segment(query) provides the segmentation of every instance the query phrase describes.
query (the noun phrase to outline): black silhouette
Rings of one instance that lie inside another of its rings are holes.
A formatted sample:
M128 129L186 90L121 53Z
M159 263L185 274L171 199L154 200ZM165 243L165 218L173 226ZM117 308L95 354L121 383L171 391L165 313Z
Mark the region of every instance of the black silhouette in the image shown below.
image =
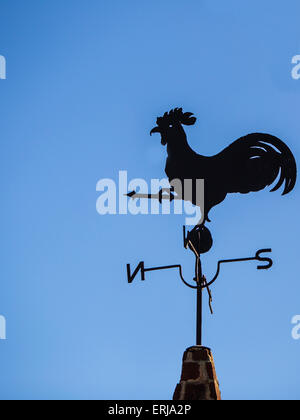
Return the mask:
M132 274L130 264L127 265L127 272L128 282L132 283L139 271L144 282L146 272L178 268L181 279L186 286L197 290L196 345L202 345L202 301L204 288L208 293L210 309L212 313L212 297L210 286L214 284L219 275L221 264L256 260L268 264L257 266L259 270L272 268L273 263L272 259L261 254L272 252L271 248L261 249L256 253L255 257L228 259L218 261L216 274L210 282L202 273L201 255L208 252L214 243L209 229L205 225L205 221L210 221L208 216L211 209L222 202L226 197L228 193L240 193L244 194L261 190L277 181L272 191L276 191L284 184L283 195L292 191L296 183L297 171L295 159L289 148L279 139L271 135L258 133L250 134L237 140L217 155L210 157L202 156L196 153L189 147L183 125L195 125L196 119L192 113L183 113L181 108L177 108L157 119L157 126L151 130L151 134L160 132L162 145L167 145L168 156L165 170L171 184L171 189L163 189L156 194L144 194L133 191L125 195L133 199L144 198L148 199L169 200L182 199L190 201L198 206L196 190L198 186L195 180L204 179L204 215L203 222L198 224L191 232L186 233L185 226L183 230L184 247L189 249L195 254L195 285L188 283L183 277L181 264L145 268L144 262L140 262ZM193 180L192 191L186 196L184 189L184 180ZM175 180L181 180L180 191L177 183L171 183Z
M184 239L184 244L185 248L189 248L196 256L202 254L206 253L212 248L213 244L213 239L209 229L203 225L197 225L190 233L189 231L186 237L186 230L185 226L183 227Z
M183 230L184 247L189 249L195 254L195 285L188 283L183 277L181 264L158 267L145 268L144 262L140 262L132 274L130 264L127 265L127 272L128 282L132 283L137 274L141 272L141 279L145 280L145 272L177 268L181 279L186 286L197 290L196 345L202 345L202 297L204 289L208 292L210 309L212 313L212 297L210 286L214 284L219 275L221 264L256 260L268 264L257 266L259 270L272 268L273 263L272 259L261 254L272 252L271 248L261 249L256 253L255 257L228 259L218 261L216 274L210 282L202 273L201 255L209 251L214 243L209 229L205 225L205 221L210 221L208 216L211 209L222 202L226 197L228 193L240 193L244 194L261 190L277 181L272 191L276 191L284 184L283 195L288 194L295 186L297 175L296 163L293 155L288 147L279 139L271 135L258 133L250 134L237 140L217 155L210 157L202 156L196 153L189 147L183 125L195 125L196 119L192 113L183 113L181 108L177 108L157 119L157 126L151 130L151 134L160 132L162 145L167 145L168 156L165 170L172 187L167 192L163 189L156 194L143 194L132 191L126 195L133 199L140 198L166 200L185 199L198 206L196 190L198 186L195 180L204 179L204 215L203 222L198 224L191 232L186 233L185 226ZM184 190L184 180L192 180L192 190L187 196ZM177 183L171 183L175 180L181 180L180 191Z
M256 133L250 134L237 140L217 155L210 157L202 156L193 151L188 144L183 125L195 125L196 119L192 113L183 113L182 108L177 108L157 119L157 126L151 130L151 134L160 132L162 145L167 145L168 156L165 170L170 182L175 179L179 179L183 183L184 179L193 179L193 194L191 200L196 205L196 179L204 179L205 190L204 197L204 222L209 221L209 213L212 208L222 202L226 197L228 193L247 193L261 190L275 182L279 176L278 182L271 191L276 191L285 183L282 196L293 190L296 181L297 173L296 163L292 153L286 144L276 137L269 134Z

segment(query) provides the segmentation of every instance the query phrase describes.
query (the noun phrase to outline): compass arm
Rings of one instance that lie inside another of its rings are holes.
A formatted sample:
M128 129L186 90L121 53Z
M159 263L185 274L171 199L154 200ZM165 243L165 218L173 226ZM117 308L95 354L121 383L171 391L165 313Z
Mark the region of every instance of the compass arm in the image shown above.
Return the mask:
M134 279L140 271L141 273L141 280L144 281L145 279L145 274L146 272L162 270L171 269L177 268L179 270L179 274L182 281L185 285L191 288L196 289L197 289L197 286L194 286L190 284L184 279L181 265L175 265L163 266L159 267L145 268L144 262L140 262L132 274L131 272L131 268L130 264L127 264L127 275L128 283L132 283Z
M222 260L218 261L217 266L217 270L216 274L212 280L204 285L203 284L203 288L207 288L211 286L217 279L220 273L221 264L228 263L237 262L254 261L254 260L262 262L268 262L268 264L267 265L257 266L257 269L261 270L262 269L268 269L272 267L273 263L272 258L262 257L261 256L262 253L268 253L272 252L272 249L262 249L258 251L257 252L255 256L255 257L244 258L234 259Z

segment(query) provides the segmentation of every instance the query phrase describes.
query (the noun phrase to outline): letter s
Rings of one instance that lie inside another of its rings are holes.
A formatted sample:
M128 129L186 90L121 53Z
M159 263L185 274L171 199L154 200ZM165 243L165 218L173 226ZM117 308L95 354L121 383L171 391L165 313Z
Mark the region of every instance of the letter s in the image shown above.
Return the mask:
M292 77L295 81L296 80L300 79L300 55L297 55L292 58L292 64L296 64L296 65L292 70Z

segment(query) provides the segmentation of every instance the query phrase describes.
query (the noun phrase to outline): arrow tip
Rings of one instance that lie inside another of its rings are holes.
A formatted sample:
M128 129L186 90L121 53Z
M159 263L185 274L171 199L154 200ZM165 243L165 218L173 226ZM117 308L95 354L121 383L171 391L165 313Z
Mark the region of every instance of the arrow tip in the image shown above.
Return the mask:
M136 195L136 191L132 191L132 192L125 194L124 195L131 198L132 197L135 195Z

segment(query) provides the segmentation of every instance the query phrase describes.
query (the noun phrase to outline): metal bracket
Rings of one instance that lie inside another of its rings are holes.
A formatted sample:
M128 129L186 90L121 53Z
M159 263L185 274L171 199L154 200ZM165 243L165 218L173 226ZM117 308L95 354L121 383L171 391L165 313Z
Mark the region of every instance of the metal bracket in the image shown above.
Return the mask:
M217 266L217 270L216 274L212 280L209 283L204 276L205 280L202 285L202 289L209 288L217 279L220 273L221 264L227 263L251 261L255 260L269 263L266 265L258 266L257 269L268 269L273 266L273 262L271 258L265 257L261 257L261 254L273 252L271 249L262 249L256 252L255 257L251 257L235 259L222 260L218 261ZM145 274L146 272L162 270L178 268L179 270L180 277L184 284L191 288L195 289L199 286L193 286L187 282L185 280L182 274L182 266L178 264L174 265L163 266L157 267L145 268L145 263L143 261L138 264L132 274L131 269L131 265L127 263L127 275L128 283L131 284L140 271L142 281L145 281ZM195 278L195 282L200 280Z
M146 272L178 268L180 277L183 283L190 288L197 290L197 335L196 339L197 345L202 345L202 293L205 288L207 290L209 299L209 307L212 314L213 314L212 303L212 296L210 287L217 279L220 273L221 264L235 262L254 261L265 262L268 264L262 265L258 265L257 269L261 270L264 269L268 269L272 267L273 263L272 259L268 257L263 257L262 254L272 252L272 249L262 249L257 251L254 257L223 260L218 261L216 274L212 280L209 283L204 275L203 277L200 256L201 255L197 250L193 241L186 238L184 234L184 245L192 250L196 257L195 270L195 278L193 279L196 283L196 285L189 284L184 278L182 272L182 268L180 264L164 266L157 267L145 268L145 264L142 260L132 273L130 264L127 264L127 273L128 283L132 283L140 271L141 280L144 281Z

